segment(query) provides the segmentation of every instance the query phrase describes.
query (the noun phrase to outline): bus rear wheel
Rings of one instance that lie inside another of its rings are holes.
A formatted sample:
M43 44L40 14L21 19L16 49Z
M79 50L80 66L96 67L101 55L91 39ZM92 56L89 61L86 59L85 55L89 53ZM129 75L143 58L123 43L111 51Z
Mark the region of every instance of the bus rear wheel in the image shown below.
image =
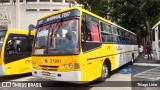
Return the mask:
M104 63L102 66L101 74L101 78L100 76L99 81L103 81L102 82L106 80L109 76L109 72L110 73L108 65Z

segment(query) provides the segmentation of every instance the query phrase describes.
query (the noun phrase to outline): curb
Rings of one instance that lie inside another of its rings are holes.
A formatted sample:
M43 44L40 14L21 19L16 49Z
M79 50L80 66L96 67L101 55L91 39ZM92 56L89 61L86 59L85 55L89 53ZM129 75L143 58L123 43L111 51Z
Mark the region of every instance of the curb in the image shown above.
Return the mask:
M160 66L160 64L156 64L144 63L133 63L133 65L144 66Z

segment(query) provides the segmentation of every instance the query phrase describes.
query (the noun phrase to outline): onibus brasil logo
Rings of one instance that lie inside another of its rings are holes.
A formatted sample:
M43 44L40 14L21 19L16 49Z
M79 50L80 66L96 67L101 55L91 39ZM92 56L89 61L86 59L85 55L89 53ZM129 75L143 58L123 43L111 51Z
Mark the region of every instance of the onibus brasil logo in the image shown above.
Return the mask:
M41 83L27 82L1 82L1 84L0 88L4 88L15 87L42 87L42 84Z

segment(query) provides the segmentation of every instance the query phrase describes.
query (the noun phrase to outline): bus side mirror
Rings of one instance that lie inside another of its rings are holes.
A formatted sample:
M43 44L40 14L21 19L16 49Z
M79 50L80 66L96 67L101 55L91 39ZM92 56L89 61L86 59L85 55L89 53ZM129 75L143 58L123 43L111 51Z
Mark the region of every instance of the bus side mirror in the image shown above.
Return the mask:
M31 31L35 29L36 27L32 24L31 24L28 26L29 32L28 36L29 35L30 36L31 35Z
M28 26L28 28L30 31L35 29L35 25L31 24Z

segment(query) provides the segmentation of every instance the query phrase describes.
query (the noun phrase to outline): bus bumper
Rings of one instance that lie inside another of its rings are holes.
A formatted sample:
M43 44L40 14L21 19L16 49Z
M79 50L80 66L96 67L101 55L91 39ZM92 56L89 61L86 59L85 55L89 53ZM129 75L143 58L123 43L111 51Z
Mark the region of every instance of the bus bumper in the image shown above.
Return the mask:
M44 70L37 70L33 68L32 69L32 75L36 77L47 79L50 79L56 81L61 81L68 82L79 83L77 82L81 81L81 71L75 71L65 72L61 72L47 71L43 71L45 72L49 72L50 74L51 75L46 75L48 76L42 74L42 71Z
M4 76L5 74L4 65L2 65L4 64L0 65L0 76Z

